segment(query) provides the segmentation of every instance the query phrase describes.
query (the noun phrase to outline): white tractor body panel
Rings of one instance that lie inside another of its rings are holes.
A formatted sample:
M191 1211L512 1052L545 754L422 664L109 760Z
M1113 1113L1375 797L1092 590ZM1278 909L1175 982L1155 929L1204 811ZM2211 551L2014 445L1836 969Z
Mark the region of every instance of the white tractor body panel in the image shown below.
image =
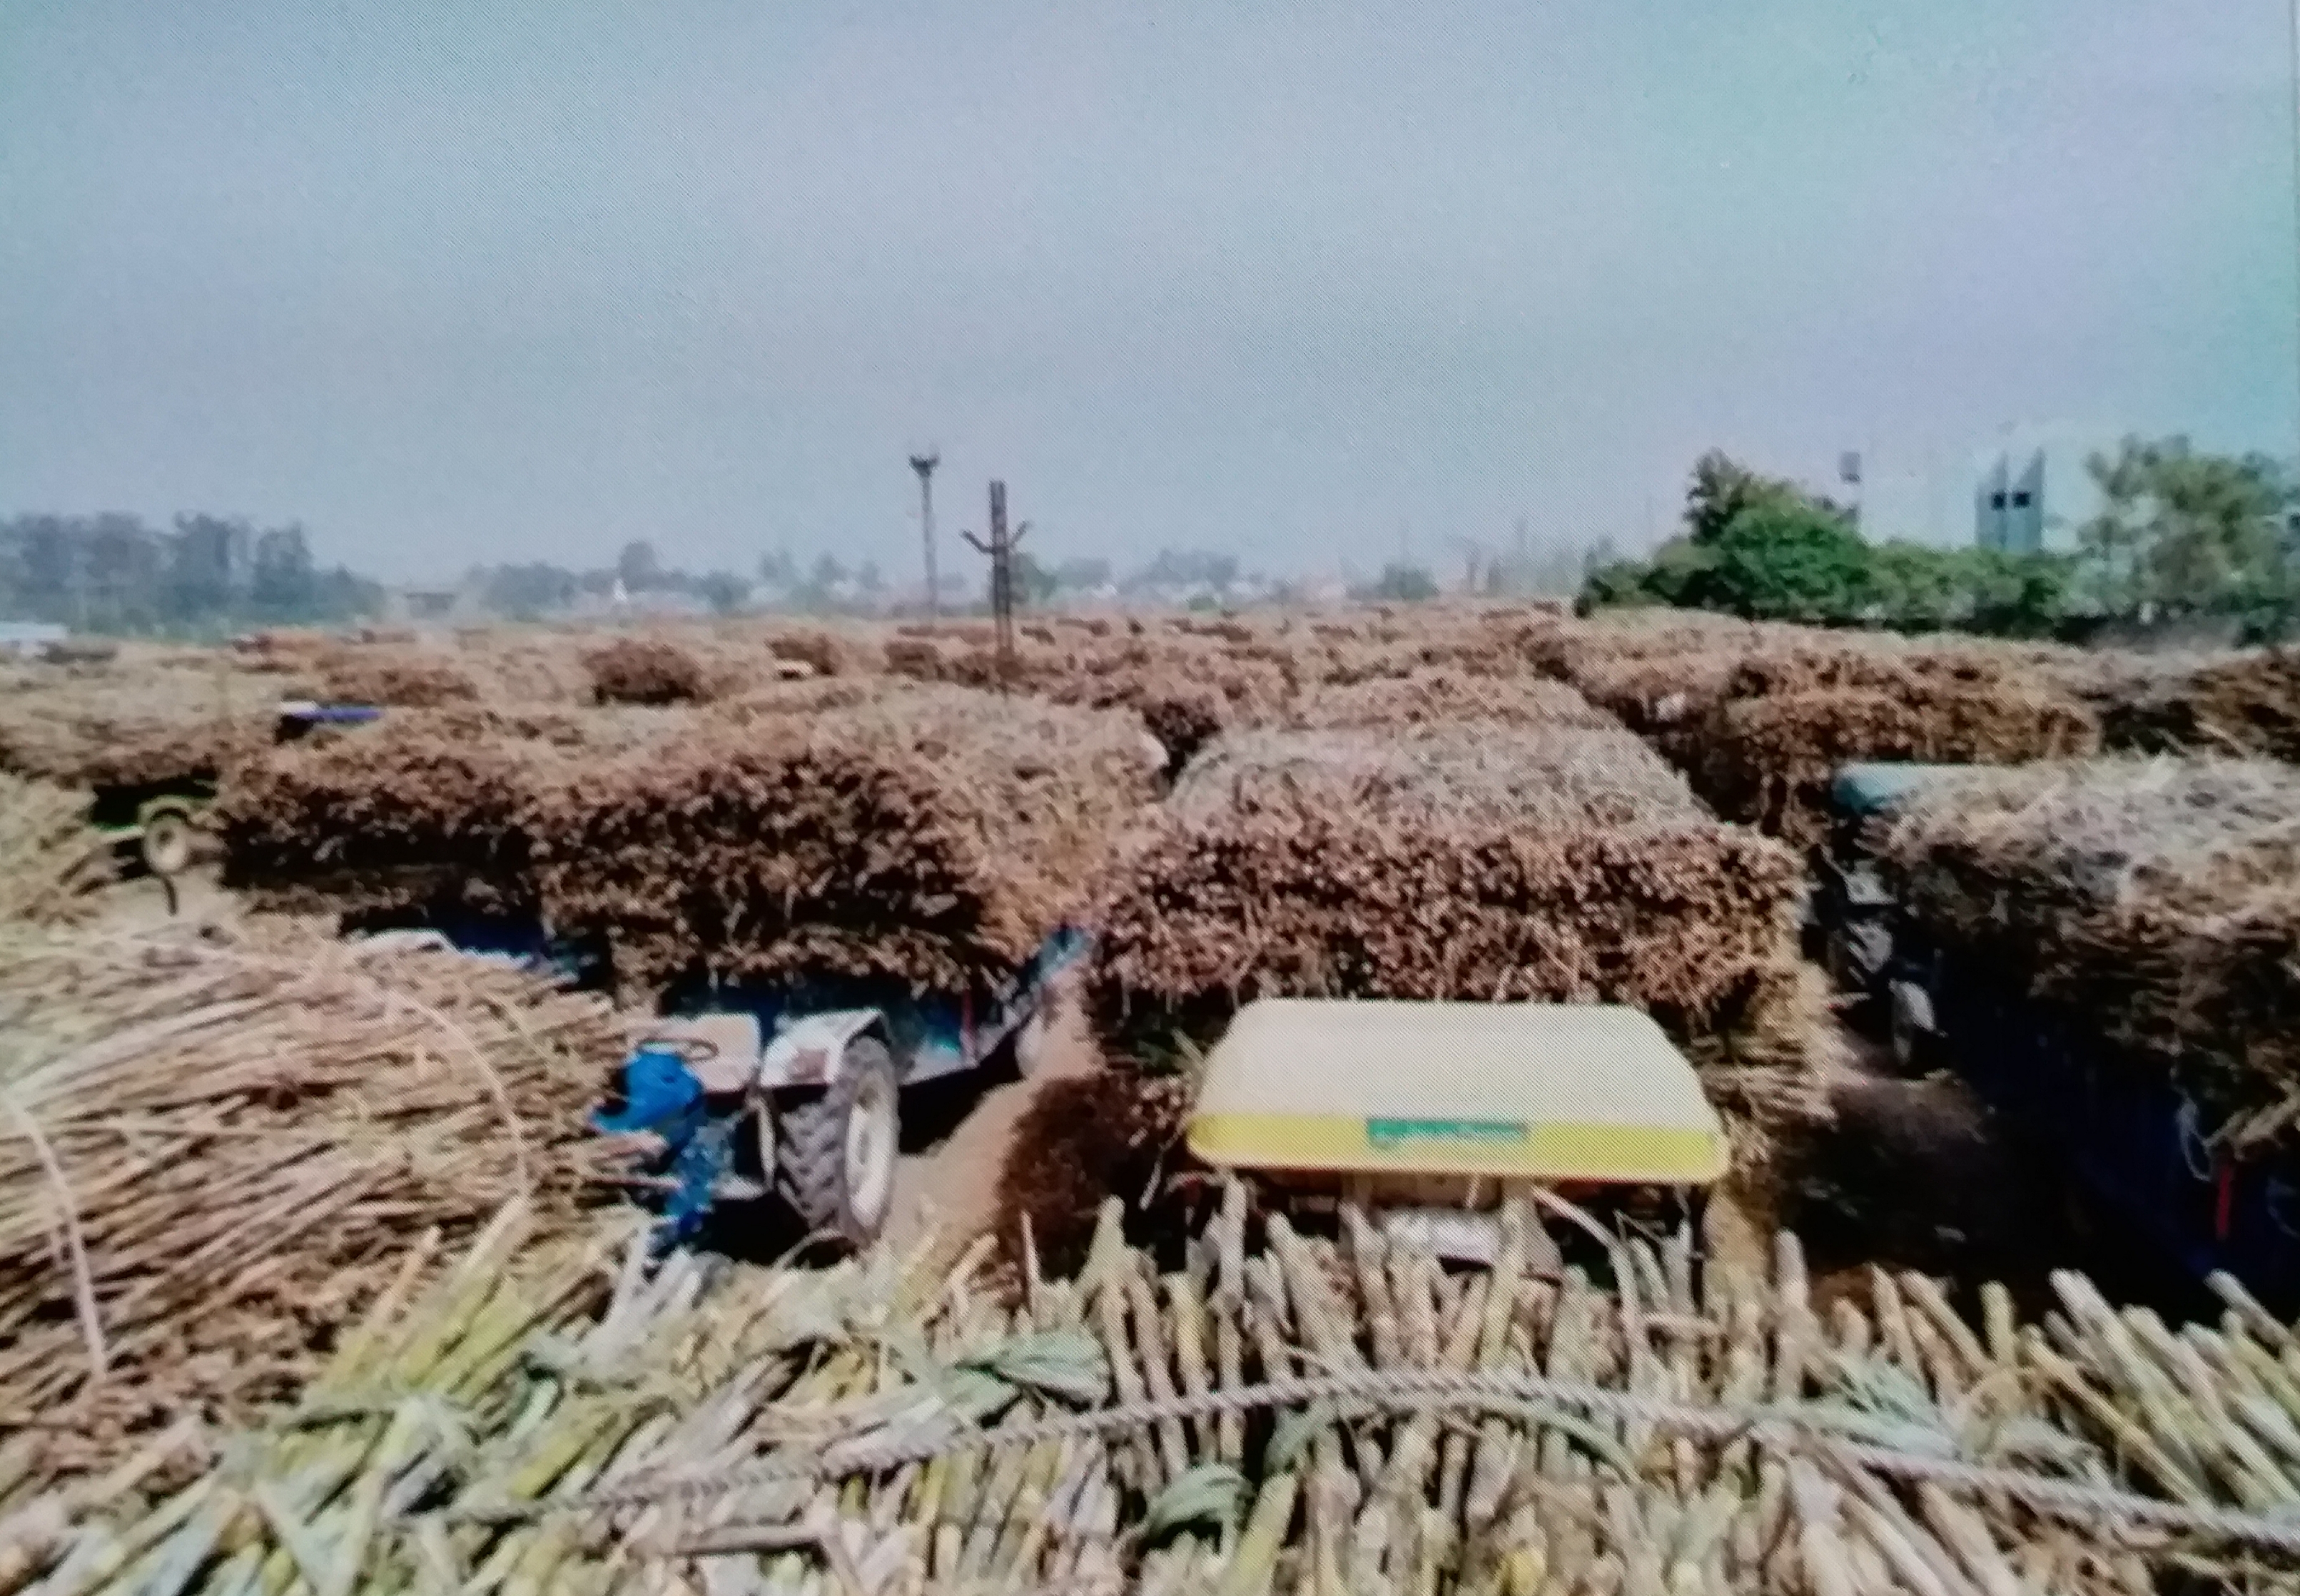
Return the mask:
M848 1044L857 1036L885 1027L885 1015L878 1008L816 1011L779 1028L765 1047L758 1067L757 1083L768 1091L788 1087L825 1085L838 1078Z

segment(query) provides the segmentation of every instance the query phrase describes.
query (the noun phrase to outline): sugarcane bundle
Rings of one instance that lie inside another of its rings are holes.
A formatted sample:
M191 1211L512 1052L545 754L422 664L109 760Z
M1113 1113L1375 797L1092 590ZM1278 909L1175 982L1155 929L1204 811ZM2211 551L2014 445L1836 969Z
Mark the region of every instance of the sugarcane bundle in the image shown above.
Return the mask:
M584 646L578 635L534 626L500 625L458 633L456 660L479 685L481 702L489 705L545 705L568 706L593 703L592 678L583 661Z
M334 702L420 709L479 702L479 686L458 663L435 650L364 645L338 650L322 658L319 665L321 695Z
M2087 660L2081 651L1973 639L1945 640L1823 633L1784 638L1776 636L1740 656L1727 682L1723 696L1734 699L1794 695L1829 691L1899 692L1912 683L1994 688L2072 660Z
M529 828L547 913L560 931L608 939L619 975L646 987L703 973L775 979L838 975L881 977L955 995L1003 977L1063 920L1103 862L1118 831L1148 797L1152 776L1133 717L952 689L919 689L815 717L772 719L664 745L590 772L546 798Z
M2087 756L2099 748L2097 717L2076 701L2047 688L2010 682L1971 683L1938 680L1909 671L1890 688L1854 687L1729 699L1716 709L1702 729L1703 748L1696 786L1720 813L1802 846L1818 841L1828 827L1828 786L1841 764L1860 760L2003 765Z
M1615 716L1673 765L1690 773L1698 770L1706 745L1706 729L1712 714L1727 700L1730 685L1747 651L1731 647L1671 654L1659 658L1599 659L1580 665L1571 680L1590 703Z
M388 714L377 724L274 749L237 769L211 815L224 852L224 880L267 907L313 913L351 912L461 903L521 913L537 912L533 829L547 794L583 777L596 764L662 742L699 736L694 712L673 709L587 709L546 705L473 705Z
M540 1224L564 1225L593 1194L607 1151L581 1118L621 1052L619 1029L606 1006L496 964L396 943L338 943L311 925L249 925L130 937L0 928L0 1430L35 1422L98 1442L182 1410L244 1413L307 1372L315 1335L366 1291L406 1235L428 1224L466 1229L511 1196L527 1194Z
M2155 668L2105 713L2111 746L2151 752L2191 751L2201 753L2256 753L2300 763L2300 650L2274 649Z
M672 643L659 639L620 638L584 655L584 663L591 677L593 700L599 704L658 705L701 701L709 695L704 669L692 654Z
M477 736L461 717L438 724L400 715L339 740L277 749L238 772L211 814L224 851L226 884L257 894L269 905L321 912L329 908L377 908L440 899L533 903L528 869L531 842L522 819L530 794L564 757L555 743L510 736Z
M1795 860L1774 843L1708 818L1677 776L1626 732L1529 729L1465 721L1397 731L1261 733L1221 741L1202 757L1121 857L1101 898L1100 943L1089 983L1092 1010L1106 1035L1129 1048L1172 1031L1207 1034L1246 1000L1273 995L1621 1002L1645 1006L1681 1036L1737 1030L1794 969L1790 925L1799 878Z
M154 661L138 653L92 673L52 667L19 668L0 688L0 771L73 787L153 787L216 780L234 765L270 744L280 686L240 668L226 654L215 653L205 666Z
M2271 760L2113 758L1964 775L1904 802L1878 838L1909 908L1930 932L2046 999L2085 1016L2086 1023L2135 1056L2167 1068L2221 1115L2238 1116L2229 1133L2245 1145L2284 1133L2300 1115L2300 1049L2291 1027L2300 986L2300 772Z
M1678 609L1631 609L1604 612L1593 618L1538 621L1524 630L1521 646L1529 664L1538 671L1574 684L1583 669L1604 662L1753 649L1769 639L1806 634L1804 629L1742 620L1720 614Z
M2281 1506L2300 1499L2300 1341L2229 1281L2221 1325L2172 1329L2147 1310L2112 1306L2081 1275L2055 1276L2054 1310L2024 1326L2002 1286L1983 1284L1971 1318L1926 1276L1871 1269L1862 1295L1820 1308L1793 1234L1747 1270L1704 1260L1688 1231L1616 1237L1556 1200L1504 1209L1494 1266L1461 1275L1346 1204L1332 1235L1305 1233L1230 1185L1175 1260L1128 1245L1111 1203L1075 1276L1051 1279L1029 1255L1011 1291L985 1277L982 1243L945 1267L933 1243L820 1268L705 1270L679 1256L650 1280L614 1225L588 1238L521 1249L506 1221L450 1268L420 1243L292 1404L264 1429L235 1436L179 1431L124 1459L109 1477L47 1487L34 1444L0 1448L0 1586L45 1575L51 1589L339 1589L953 1591L1032 1589L1704 1592L2138 1592L2175 1575L2288 1584L2300 1563ZM171 1446L194 1465L162 1472Z
M54 925L85 919L94 909L89 894L111 876L109 843L87 825L88 794L0 773L0 924Z
M817 677L833 677L854 674L862 668L863 655L843 638L824 629L771 633L766 640L766 648L773 659L802 666Z
M1481 721L1521 727L1602 730L1619 728L1620 722L1571 687L1548 678L1471 674L1459 668L1423 667L1398 676L1371 677L1348 684L1321 687L1295 703L1283 718L1288 726L1304 729L1395 727L1455 721Z
M883 695L888 689L887 677L852 674L837 677L773 680L736 689L714 699L707 711L706 724L729 722L739 725L763 719L811 716L858 707Z
M928 638L899 636L888 640L883 646L885 666L888 673L924 682L941 682L947 679L944 652L933 642Z
M1268 660L1154 655L1138 646L1084 658L1073 672L1039 688L1053 702L1133 711L1164 752L1169 774L1178 774L1225 729L1269 721L1293 697L1295 679L1284 667Z

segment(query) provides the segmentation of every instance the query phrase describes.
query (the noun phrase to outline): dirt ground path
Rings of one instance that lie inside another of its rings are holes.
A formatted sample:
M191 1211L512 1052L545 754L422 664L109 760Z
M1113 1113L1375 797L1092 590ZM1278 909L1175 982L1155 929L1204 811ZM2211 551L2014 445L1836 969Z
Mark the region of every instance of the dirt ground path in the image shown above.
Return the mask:
M1039 1069L1028 1081L1008 1074L992 1076L988 1084L963 1078L940 1089L948 1101L923 1101L913 1110L906 1097L905 1118L922 1143L903 1158L898 1168L888 1233L898 1247L909 1247L932 1226L939 1228L938 1249L951 1256L993 1224L999 1178L1021 1118L1048 1080L1090 1073L1101 1068L1101 1060L1088 1035L1079 1004L1065 1002L1048 1034Z

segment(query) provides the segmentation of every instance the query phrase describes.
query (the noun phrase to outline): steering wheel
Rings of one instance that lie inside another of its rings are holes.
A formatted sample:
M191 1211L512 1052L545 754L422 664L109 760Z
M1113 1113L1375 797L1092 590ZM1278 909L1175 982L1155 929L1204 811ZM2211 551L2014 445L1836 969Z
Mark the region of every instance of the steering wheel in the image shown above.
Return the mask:
M647 1036L640 1039L635 1051L654 1051L669 1052L687 1065L699 1064L717 1058L721 1051L718 1044L703 1036Z

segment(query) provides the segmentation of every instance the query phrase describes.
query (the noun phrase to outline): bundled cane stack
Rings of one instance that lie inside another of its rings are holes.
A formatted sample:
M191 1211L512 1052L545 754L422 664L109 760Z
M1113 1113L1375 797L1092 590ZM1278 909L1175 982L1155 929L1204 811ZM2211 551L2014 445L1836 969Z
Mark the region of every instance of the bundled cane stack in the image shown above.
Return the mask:
M1150 795L1152 774L1134 718L955 689L926 689L805 718L770 718L659 746L588 772L539 805L530 833L546 912L562 934L602 935L612 946L618 977L649 987L702 974L771 980L849 976L894 978L921 991L964 993L1012 972L1078 904L1119 831Z
M1827 832L1829 785L1842 764L1858 761L2003 765L2088 756L2099 749L2098 719L2085 707L2058 692L2014 683L1944 680L1910 670L1890 687L1850 686L1728 697L1702 729L1701 790L1720 812L1796 844L1810 845Z
M372 726L275 749L238 769L210 818L225 852L225 881L266 908L308 913L362 913L407 909L465 907L503 913L536 914L541 902L534 874L538 827L548 824L550 794L629 751L701 736L692 712L673 709L581 710L558 706L472 706L392 713Z
M2079 1275L2056 1276L2054 1309L2024 1326L2002 1287L1983 1286L1971 1318L1922 1276L1872 1271L1864 1301L1816 1304L1794 1235L1781 1234L1762 1276L1701 1263L1683 1230L1655 1240L1583 1234L1569 1205L1504 1211L1496 1266L1460 1275L1346 1209L1334 1239L1250 1215L1235 1186L1176 1266L1127 1246L1110 1210L1077 1277L990 1289L983 1243L942 1271L936 1250L712 1276L682 1256L650 1280L612 1226L591 1239L520 1250L512 1218L447 1268L419 1244L269 1427L238 1434L179 1426L99 1475L52 1483L38 1436L0 1445L0 1586L82 1591L542 1591L786 1590L811 1596L962 1591L1746 1592L2147 1592L2177 1577L2281 1590L2300 1567L2300 1535L2282 1512L2300 1493L2300 1341L2229 1282L2222 1323L2173 1330L2147 1310L2114 1308Z
M340 650L323 657L320 664L321 694L330 702L362 705L425 709L479 702L479 686L459 663L436 650L371 644Z
M1732 1033L1783 993L1795 962L1790 922L1799 879L1795 859L1765 838L1710 819L1675 775L1629 734L1467 721L1377 731L1268 732L1223 739L1204 755L1117 866L1105 893L1092 996L1098 1023L1126 1045L1171 1031L1207 1032L1254 996L1308 996L1622 1002L1645 1006L1682 1036Z
M95 1446L186 1410L242 1415L305 1378L330 1326L374 1291L404 1242L428 1224L466 1231L509 1197L525 1193L546 1227L567 1224L608 1166L582 1118L622 1050L607 1008L494 964L401 943L342 943L307 923L129 935L0 926L0 1431L33 1424Z
M0 773L0 926L62 924L87 918L93 910L92 892L111 877L110 848L106 841L86 824L86 794Z
M177 784L212 782L270 743L280 692L279 680L253 674L220 653L205 667L131 657L89 671L46 666L14 669L0 676L0 772L78 787L156 788Z
M1545 678L1472 674L1457 668L1417 668L1399 676L1378 677L1321 688L1294 703L1285 719L1288 725L1303 729L1396 727L1459 721L1483 721L1514 727L1596 730L1618 728L1620 722L1563 684Z
M2288 1134L2300 1117L2300 1046L2291 1019L2300 1010L2300 770L2268 760L2120 758L2004 771L1974 771L1921 792L1900 807L1877 844L1904 883L1902 897L1930 933L2049 1002L2063 1005L2135 1057L2169 1069L2220 1118L2232 1116L2227 1133L2238 1146L2255 1146Z
M692 654L670 641L624 637L585 655L584 663L591 677L594 701L600 704L658 705L701 701L709 695L704 669Z
M2300 763L2300 651L2287 648L2188 662L2175 668L2130 671L2132 689L2109 708L2108 730L2113 746L2150 752L2254 753Z

